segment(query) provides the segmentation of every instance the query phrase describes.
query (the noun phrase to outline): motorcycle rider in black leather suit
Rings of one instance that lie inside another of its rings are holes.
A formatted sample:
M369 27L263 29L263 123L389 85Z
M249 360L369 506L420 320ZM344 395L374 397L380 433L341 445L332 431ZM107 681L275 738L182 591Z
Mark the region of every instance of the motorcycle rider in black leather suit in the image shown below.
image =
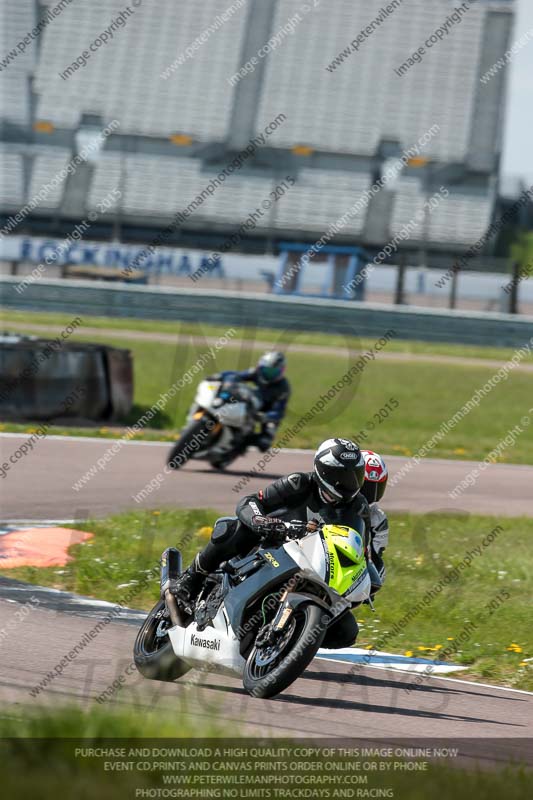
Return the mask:
M280 521L297 521L309 523L312 530L313 521L347 525L363 533L370 530L370 514L368 502L360 491L364 481L365 461L358 446L349 440L336 438L324 441L315 452L313 472L298 472L276 480L258 493L246 496L239 501L236 511L237 519L225 518L217 521L209 542L179 579L176 594L189 601L198 596L206 576L219 567L221 563L233 557L249 553L271 529L279 528ZM352 612L348 609L334 620L327 631L323 646L329 648L348 647L354 643L358 634L358 627Z

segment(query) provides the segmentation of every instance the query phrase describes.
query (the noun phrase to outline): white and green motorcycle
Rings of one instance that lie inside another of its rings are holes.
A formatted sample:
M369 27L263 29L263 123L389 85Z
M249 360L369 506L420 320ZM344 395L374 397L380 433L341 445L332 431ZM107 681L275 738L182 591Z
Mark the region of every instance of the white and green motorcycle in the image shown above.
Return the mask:
M158 680L175 680L193 668L215 671L242 677L244 687L251 696L268 698L284 690L299 677L317 653L329 626L347 609L370 599L371 584L365 556L364 532L343 525L321 524L313 533L305 523L284 523L274 535L270 532L253 552L244 558L230 559L208 577L200 594L192 606L188 606L171 591L182 570L180 552L174 548L165 549L161 561L161 597L142 625L134 645L134 659L138 670L147 678Z

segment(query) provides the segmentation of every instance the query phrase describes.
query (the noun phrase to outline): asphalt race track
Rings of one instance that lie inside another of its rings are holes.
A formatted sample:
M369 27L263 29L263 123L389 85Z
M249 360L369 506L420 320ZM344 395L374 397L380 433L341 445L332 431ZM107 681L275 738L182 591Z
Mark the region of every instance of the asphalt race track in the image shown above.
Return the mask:
M32 451L12 465L2 481L2 522L34 520L61 520L103 516L132 508L158 508L166 506L211 507L225 513L232 513L239 497L264 485L274 479L290 472L312 469L312 451L282 451L236 493L232 488L258 464L261 454L252 450L223 473L216 473L203 461L189 462L181 471L162 476L162 484L138 504L133 498L162 471L170 443L126 442L102 469L97 471L77 492L71 487L112 447L115 440L52 436L36 440ZM455 501L447 495L477 464L473 462L425 459L395 485L390 485L387 491L385 509L423 513L448 510L504 516L530 515L532 508L531 481L532 467L517 465L489 464L475 484ZM9 462L9 457L28 439L28 435L0 434L1 462ZM386 460L393 480L396 473L408 459L396 456L387 456Z
M228 735L256 734L264 736L361 737L389 742L445 740L449 746L461 738L463 750L477 761L526 759L533 763L533 694L443 678L426 678L417 686L415 674L316 659L306 673L278 698L268 701L249 698L238 679L193 672L174 684L146 681L133 669L112 702L137 706L141 714L149 709L199 719L214 716L221 721ZM2 522L84 519L135 507L212 507L223 512L233 512L236 500L246 489L234 493L231 488L258 463L259 453L252 452L238 462L238 467L220 475L198 460L165 477L162 486L138 506L131 498L163 469L168 443L128 443L77 492L71 486L100 459L114 441L49 437L38 440L30 453L12 464L2 482ZM30 692L108 611L107 605L0 579L0 700L16 717L18 705L75 702L87 707L128 668L140 615L126 612L105 627L66 668L33 697ZM454 510L502 515L530 514L531 467L491 464L473 487L454 503L446 494L473 468L469 462L426 460L387 492L387 509L423 512ZM279 455L247 485L251 491L282 474L311 467L311 452L289 451ZM29 436L5 434L0 437L3 463ZM34 594L40 603L21 621L16 618L17 609ZM402 457L387 458L392 476L406 462Z
M114 703L135 705L141 714L151 710L199 719L213 716L223 723L228 735L243 733L251 735L380 739L392 743L407 740L444 740L453 747L461 739L461 750L475 759L506 762L522 758L533 764L533 694L438 678L413 686L414 676L385 669L360 668L353 670L347 664L315 660L305 674L275 700L255 700L245 693L240 680L192 671L175 683L146 681L133 670L113 699ZM105 613L99 604L85 603L76 609L61 593L48 592L48 601L40 593L41 603L23 622L14 622L19 604L35 593L32 587L10 589L0 581L0 630L8 631L1 654L0 702L16 716L18 704L51 704L74 701L85 706L106 690L129 667L138 619L125 619L106 625L78 656L35 697L30 693Z

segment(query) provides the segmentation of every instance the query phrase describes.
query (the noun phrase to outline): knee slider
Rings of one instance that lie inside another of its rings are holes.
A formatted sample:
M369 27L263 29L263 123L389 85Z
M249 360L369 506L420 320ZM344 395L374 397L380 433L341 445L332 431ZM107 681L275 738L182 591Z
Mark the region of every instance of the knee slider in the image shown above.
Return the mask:
M233 518L219 518L215 523L211 537L211 541L216 545L224 544L228 542L234 533L237 526L237 520Z

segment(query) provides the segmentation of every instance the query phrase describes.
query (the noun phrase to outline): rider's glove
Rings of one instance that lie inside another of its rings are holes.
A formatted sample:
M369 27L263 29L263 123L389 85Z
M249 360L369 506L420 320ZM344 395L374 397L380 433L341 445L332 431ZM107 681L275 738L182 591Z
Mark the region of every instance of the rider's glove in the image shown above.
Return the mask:
M275 544L280 545L284 543L289 537L298 538L306 534L306 523L299 520L285 521L278 518L267 517L259 515L253 517L252 522L255 531L260 534L261 538L270 542L271 547Z
M277 518L259 515L255 515L252 519L253 528L260 533L285 533L287 523L281 519Z
M273 547L281 546L286 541L287 535L287 523L280 519L258 515L252 518L253 528L260 538L262 542L268 546Z

